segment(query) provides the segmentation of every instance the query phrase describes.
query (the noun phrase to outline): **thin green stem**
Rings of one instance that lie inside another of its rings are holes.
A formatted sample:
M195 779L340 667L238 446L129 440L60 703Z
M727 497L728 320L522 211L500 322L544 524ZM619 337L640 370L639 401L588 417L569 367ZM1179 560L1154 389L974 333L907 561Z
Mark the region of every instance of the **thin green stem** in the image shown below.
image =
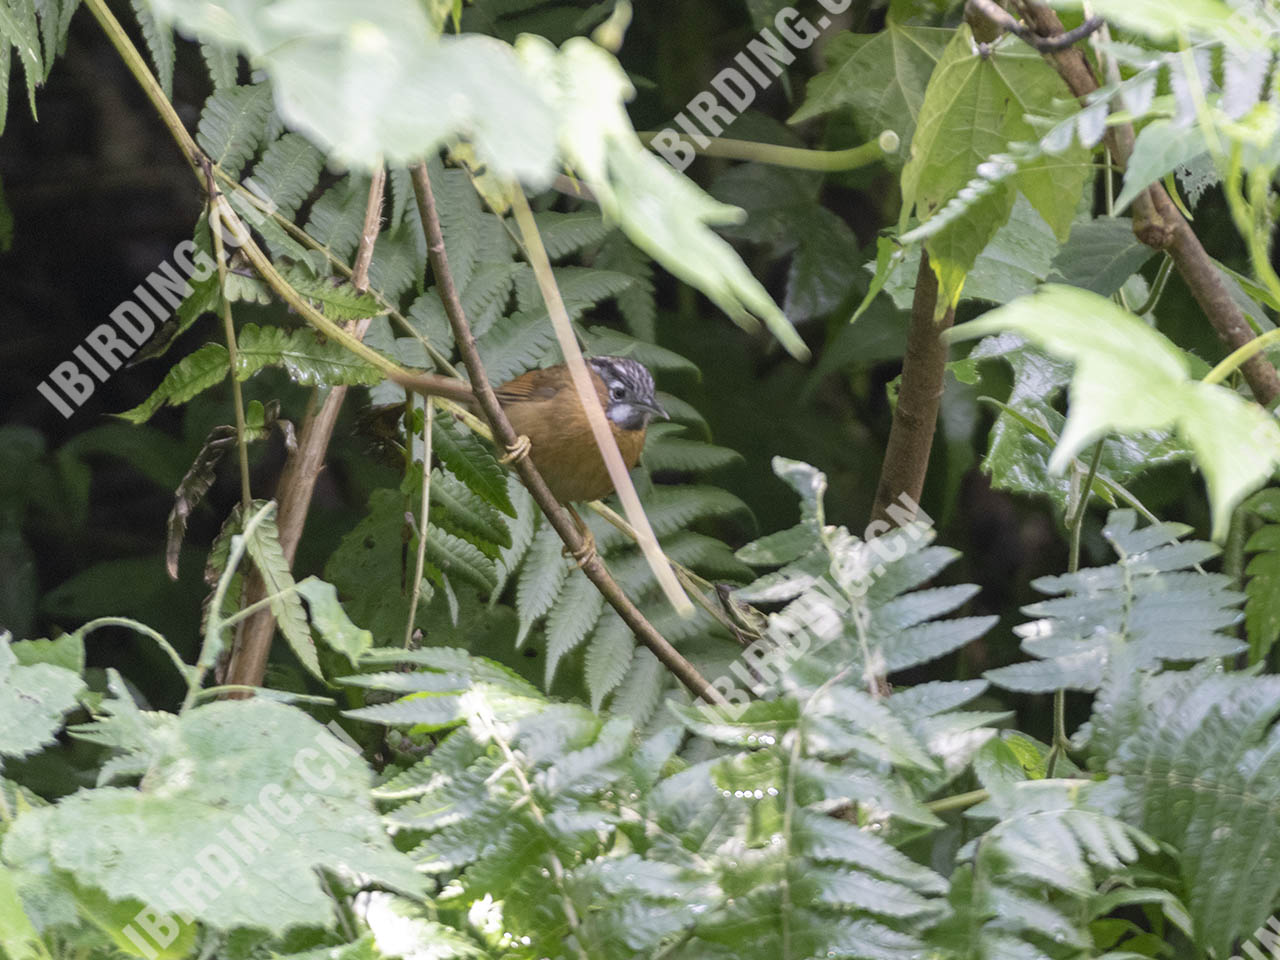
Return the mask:
M1073 573L1078 570L1081 537L1083 522L1095 477L1096 478L1102 455L1104 439L1100 439L1096 444L1084 484L1081 489L1075 511L1070 519L1070 549L1068 563L1068 572Z
M241 489L241 503L244 516L248 515L252 502L247 439L242 386L237 375L238 363L238 348L230 301L226 294L227 268L221 221L215 201L221 196L206 160L205 173L209 199L208 220L212 237L218 275L220 307L228 353L228 361L233 398L233 407L236 430Z
M193 668L184 662L175 649L164 636L150 627L132 619L115 616L109 616L95 619L81 626L77 631L82 637L99 628L109 626L126 627L146 636L155 641L174 663L184 680L188 680Z
M989 793L985 788L944 798L925 803L926 808L931 812L936 814L970 807L989 799Z
M251 516L246 515L243 531L231 537L227 561L210 602L209 614L200 654L196 666L188 675L188 690L179 712L184 714L195 702L206 673L215 661L221 646L219 638L229 623L236 621L246 613L242 611L224 621L221 615L227 591L246 549L247 539L255 533L257 526L275 511L277 505L272 500Z
M1136 315L1143 316L1154 308L1162 295L1173 265L1173 259L1166 253L1153 282L1147 299L1141 306L1133 310Z
M405 629L404 645L407 650L411 643L416 615L420 600L422 581L424 571L426 546L429 533L429 506L434 413L434 404L430 397L424 397L423 453L420 513L418 536L418 545L415 562L415 571L410 606Z
M1211 384L1220 383L1255 355L1273 345L1280 344L1280 326L1251 340L1234 351L1221 361L1203 378L1203 382Z
M1095 445L1090 464L1073 513L1068 519L1070 534L1070 543L1068 563L1068 573L1074 573L1078 570L1083 521L1086 514L1094 480L1097 474L1103 452L1104 438L1100 438ZM1065 705L1065 689L1058 689L1054 697L1054 721L1052 745L1046 760L1046 778L1054 777L1059 758L1065 755L1070 746L1066 730Z
M899 138L891 131L885 131L876 139L852 148L834 151L799 148L725 138L709 138L706 146L691 144L698 154L710 157L749 161L797 169L826 172L836 172L860 168L879 161L889 154L896 153L900 146ZM646 146L650 146L659 133L646 131L637 134Z

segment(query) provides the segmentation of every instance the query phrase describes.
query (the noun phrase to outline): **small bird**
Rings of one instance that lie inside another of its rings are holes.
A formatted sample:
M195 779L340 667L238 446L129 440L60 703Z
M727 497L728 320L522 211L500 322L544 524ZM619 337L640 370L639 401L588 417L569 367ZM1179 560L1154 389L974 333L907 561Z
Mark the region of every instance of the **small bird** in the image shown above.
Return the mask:
M615 489L565 364L530 371L496 388L495 393L517 434L529 438L529 455L553 495L563 504L604 498ZM629 358L610 356L587 357L590 375L627 468L634 468L643 447L647 426L654 417L670 418L656 399L653 376L641 363ZM400 381L402 385L424 394L441 396L475 407L475 399L470 386L455 379L423 373Z

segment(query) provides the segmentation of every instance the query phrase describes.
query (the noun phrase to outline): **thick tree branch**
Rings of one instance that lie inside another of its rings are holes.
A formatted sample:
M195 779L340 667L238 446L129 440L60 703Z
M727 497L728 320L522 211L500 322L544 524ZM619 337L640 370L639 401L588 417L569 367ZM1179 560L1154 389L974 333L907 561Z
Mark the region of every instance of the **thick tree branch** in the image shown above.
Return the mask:
M463 362L468 372L475 398L497 441L510 450L516 448L519 438L502 409L487 378L450 269L434 196L425 163L418 163L412 171L419 210L427 240L429 261L436 285ZM594 551L583 565L583 571L631 630L637 639L693 693L707 703L724 704L724 699L700 674L653 626L626 596ZM528 457L517 457L513 464L526 488L570 551L581 551L582 538L566 511L555 498Z
M1144 244L1168 251L1178 271L1222 341L1233 351L1254 339L1254 332L1227 288L1218 269L1162 185L1157 182L1134 201L1134 233ZM1081 102L1098 89L1097 80L1083 52L1076 47L1044 54ZM1280 393L1280 376L1264 355L1258 354L1242 365L1241 370L1255 398L1264 405L1270 404ZM1051 37L1063 34L1063 26L1055 11L1034 0L1019 0L1018 5L1025 21L1041 37ZM1104 139L1116 165L1123 170L1133 152L1134 136L1132 124L1110 125Z
M923 249L917 277L899 392L873 507L873 518L893 523L886 509L904 493L918 502L922 494L941 398L947 351L941 335L954 323L954 310L948 309L940 321L934 320L939 284Z
M324 465L328 447L348 386L339 385L332 388L319 400L321 390L313 391L296 450L289 458L277 484L277 524L280 545L286 562L291 569L317 480ZM226 683L248 687L260 686L264 678L276 622L270 608L263 608L246 622L240 632L227 669ZM367 273L381 220L385 183L385 170L381 169L373 176L353 277L357 290L367 288ZM265 598L267 589L256 569L246 582L245 607ZM357 340L361 340L373 318L364 318L357 322L351 332ZM243 697L248 693L238 692L228 696Z

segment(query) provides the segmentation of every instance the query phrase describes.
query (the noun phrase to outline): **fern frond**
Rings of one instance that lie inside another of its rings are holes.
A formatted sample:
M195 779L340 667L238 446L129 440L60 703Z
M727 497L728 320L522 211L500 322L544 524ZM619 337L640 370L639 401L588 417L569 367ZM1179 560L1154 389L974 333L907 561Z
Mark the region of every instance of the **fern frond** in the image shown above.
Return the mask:
M156 68L156 77L166 97L173 99L172 84L176 54L174 36L171 25L158 19L151 5L145 0L132 0L131 4Z
M252 177L245 181L246 185L257 185L259 196L271 199L280 214L292 219L298 209L315 188L324 165L324 155L300 134L287 133L269 144L263 152L261 159L255 164Z
M245 163L255 155L266 138L268 117L272 107L272 96L269 84L259 83L218 90L205 102L198 125L196 139L201 147L222 170L232 177L238 177Z
M1243 599L1224 575L1201 572L1196 565L1218 554L1212 543L1178 540L1187 530L1186 526L1163 523L1137 529L1135 512L1120 509L1111 513L1102 533L1121 558L1115 565L1039 579L1032 584L1042 592L1059 596L1026 607L1023 611L1039 619L1017 628L1024 650L1040 659L989 671L985 676L1005 688L1027 692L1043 692L1064 688L1096 691L1106 674L1113 638L1120 638L1140 668L1152 668L1163 662L1227 656L1243 651L1246 646L1224 632L1240 620L1237 608Z
M381 381L383 377L381 372L334 342L321 340L309 326L290 331L275 326L261 327L250 323L242 326L237 338L238 353L236 377L245 381L267 365L281 365L295 382L306 385L373 384Z

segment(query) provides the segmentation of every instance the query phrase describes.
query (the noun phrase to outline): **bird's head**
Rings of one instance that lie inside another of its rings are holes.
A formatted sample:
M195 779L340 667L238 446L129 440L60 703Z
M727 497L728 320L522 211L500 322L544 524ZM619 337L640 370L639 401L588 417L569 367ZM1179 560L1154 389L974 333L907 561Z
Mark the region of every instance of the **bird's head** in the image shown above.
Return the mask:
M588 363L592 369L603 381L607 394L606 414L610 420L624 430L643 430L654 416L664 419L670 419L668 414L657 401L653 377L642 364L629 358L606 356L588 358Z

